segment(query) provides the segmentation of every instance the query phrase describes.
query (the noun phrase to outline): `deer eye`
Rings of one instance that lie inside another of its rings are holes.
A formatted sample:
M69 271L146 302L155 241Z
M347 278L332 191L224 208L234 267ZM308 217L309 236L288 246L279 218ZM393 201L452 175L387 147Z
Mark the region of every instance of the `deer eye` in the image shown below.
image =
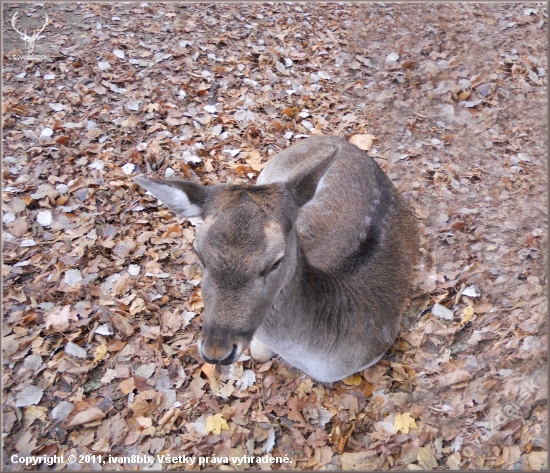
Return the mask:
M283 260L283 258L281 258L275 262L271 267L268 272L269 273L273 272L274 271L278 268L279 268Z

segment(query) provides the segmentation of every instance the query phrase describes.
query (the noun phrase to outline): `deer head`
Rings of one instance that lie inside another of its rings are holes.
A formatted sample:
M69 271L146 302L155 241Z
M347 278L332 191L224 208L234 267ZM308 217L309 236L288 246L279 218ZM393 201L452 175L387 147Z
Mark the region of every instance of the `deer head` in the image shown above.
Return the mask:
M316 166L299 174L290 181L257 186L235 185L205 186L188 181L156 179L137 176L134 181L154 195L178 215L188 218L203 218L204 224L198 227L194 242L194 248L201 262L202 270L202 292L205 306L199 348L200 353L208 363L232 364L249 345L254 334L269 312L276 297L294 277L299 259L294 222L300 208L314 196L321 177L339 150Z

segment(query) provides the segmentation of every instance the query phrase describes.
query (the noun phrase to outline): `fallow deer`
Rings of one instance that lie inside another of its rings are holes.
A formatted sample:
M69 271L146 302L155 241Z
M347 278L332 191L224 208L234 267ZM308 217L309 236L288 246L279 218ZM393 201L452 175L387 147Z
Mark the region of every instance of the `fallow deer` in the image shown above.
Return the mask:
M202 219L204 223L197 228L194 247L202 266L202 292L204 303L202 330L198 344L202 357L209 363L229 364L235 362L250 344L253 359L265 361L275 354L320 382L335 382L375 364L392 345L400 326L400 314L405 308L412 284L419 243L416 218L388 177L371 157L351 143L336 137L317 137L302 141L286 149L271 159L259 176L256 185L225 185L206 186L185 180L168 180L137 176L134 180L179 216Z

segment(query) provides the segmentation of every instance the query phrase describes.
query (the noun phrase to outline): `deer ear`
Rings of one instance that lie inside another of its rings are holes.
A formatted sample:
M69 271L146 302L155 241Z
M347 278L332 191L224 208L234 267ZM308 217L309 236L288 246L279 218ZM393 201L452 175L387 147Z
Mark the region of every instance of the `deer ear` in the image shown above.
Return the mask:
M183 180L169 180L153 178L149 178L139 175L134 178L135 182L152 194L177 215L187 218L194 218L202 216L203 206L209 190L203 185Z
M286 187L292 194L297 205L300 207L309 202L322 187L323 183L323 177L330 166L340 153L341 149L339 144L336 149L331 153L318 162L315 166L292 177L289 181L285 183Z

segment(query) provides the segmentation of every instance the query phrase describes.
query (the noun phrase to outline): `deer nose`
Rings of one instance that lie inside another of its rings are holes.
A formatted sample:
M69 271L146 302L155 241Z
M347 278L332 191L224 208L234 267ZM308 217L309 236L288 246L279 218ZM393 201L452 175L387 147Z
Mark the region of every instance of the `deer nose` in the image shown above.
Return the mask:
M222 343L219 341L211 341L210 343L208 339L201 342L199 346L199 351L206 362L213 364L221 364L226 365L235 362L239 354L238 344L230 344Z

